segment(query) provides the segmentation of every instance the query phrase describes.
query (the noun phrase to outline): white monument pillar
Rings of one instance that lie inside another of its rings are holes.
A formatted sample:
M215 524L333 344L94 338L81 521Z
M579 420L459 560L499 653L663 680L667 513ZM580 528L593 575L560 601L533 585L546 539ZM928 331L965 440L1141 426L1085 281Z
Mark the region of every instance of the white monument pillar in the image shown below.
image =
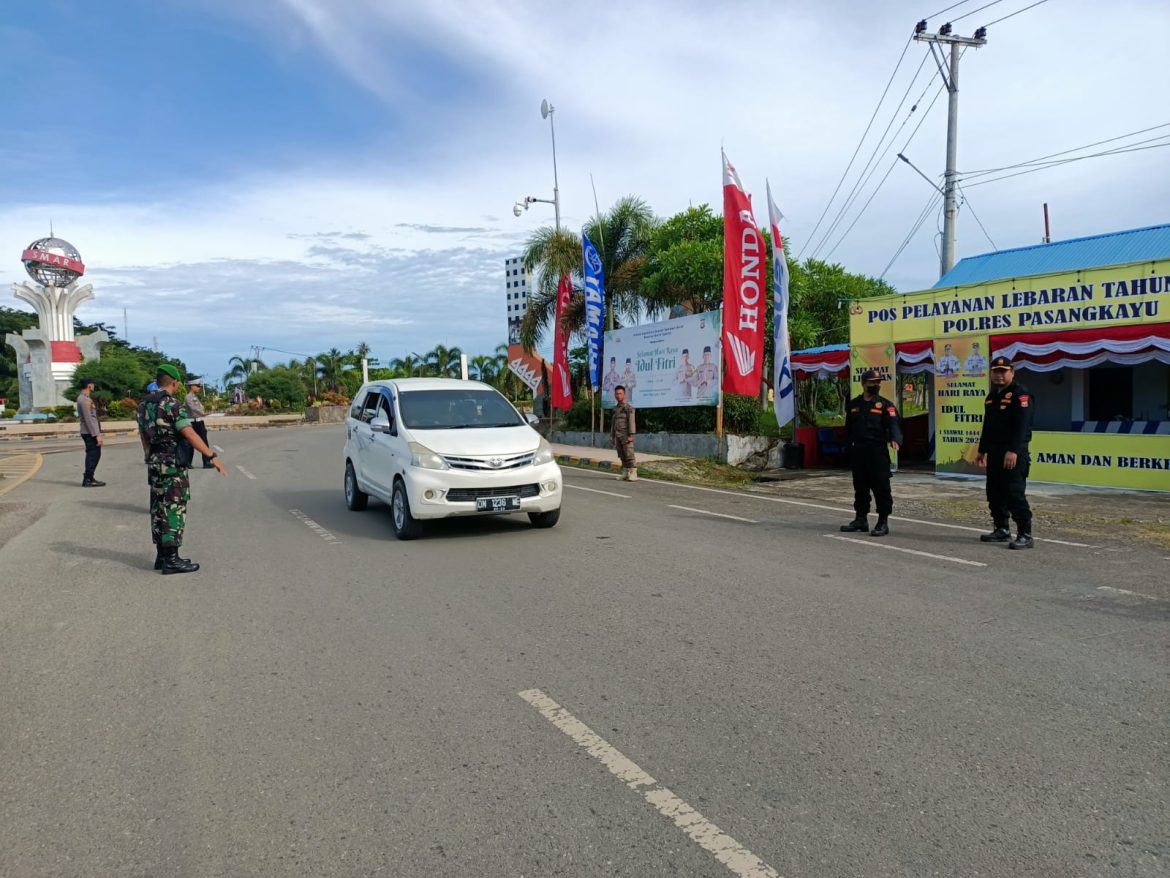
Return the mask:
M63 393L68 387L79 364L86 358L97 359L101 346L110 340L105 332L92 333L79 339L75 338L73 324L77 307L94 298L92 285L78 283L85 269L77 250L66 241L52 237L33 242L22 254L22 262L33 281L13 284L14 297L31 305L38 315L39 327L19 334L8 334L5 340L17 353L21 392L20 409L23 413L70 403Z

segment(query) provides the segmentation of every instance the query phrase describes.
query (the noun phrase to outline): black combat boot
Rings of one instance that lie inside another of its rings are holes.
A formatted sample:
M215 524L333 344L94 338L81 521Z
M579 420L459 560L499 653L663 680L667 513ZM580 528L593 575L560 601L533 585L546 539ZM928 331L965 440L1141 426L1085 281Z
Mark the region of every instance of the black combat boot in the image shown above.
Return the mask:
M1030 533L1021 531L1017 535L1015 539L1010 542L1008 548L1013 550L1026 549L1034 548L1034 540Z
M106 483L96 479L91 476L84 476L82 484L83 487L102 487L106 485Z
M154 563L154 570L162 570L164 563L164 556L163 551L160 547L156 546L156 557ZM189 559L185 559L178 556L178 551L176 548L176 556L180 562L189 563Z
M161 572L164 575L195 572L200 569L198 564L188 559L179 558L177 547L161 548L162 559Z
M878 520L874 528L870 531L870 535L877 537L889 535L889 530L887 516L879 515Z
M997 524L992 532L981 535L980 540L984 542L1008 542L1011 538L1010 532L1006 525L999 525Z
M864 532L869 530L867 516L861 515L857 515L854 520L847 524L839 527L840 532Z

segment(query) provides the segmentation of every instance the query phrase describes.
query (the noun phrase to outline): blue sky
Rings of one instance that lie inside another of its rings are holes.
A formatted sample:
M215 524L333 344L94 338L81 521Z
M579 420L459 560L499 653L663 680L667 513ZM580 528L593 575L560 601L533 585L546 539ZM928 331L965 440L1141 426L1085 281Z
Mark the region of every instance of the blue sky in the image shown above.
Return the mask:
M548 127L537 110L543 97L555 102L561 193L566 225L577 226L592 212L591 172L603 205L630 192L644 197L661 216L720 196L719 146L723 143L762 210L765 175L770 178L796 252L815 248L814 229L915 21L935 11L913 2L729 3L654 0L559 7L533 0L396 2L381 0L46 0L8 0L0 36L0 285L24 279L18 253L50 224L81 251L97 296L78 316L120 326L126 308L131 342L159 345L210 376L223 375L229 357L256 345L308 353L367 341L384 360L443 342L480 354L505 339L503 264L552 213L538 205L517 220L510 206L523 195L552 196ZM1119 0L1105 17L1090 0L1052 0L990 29L989 46L962 61L960 168L973 170L1013 163L1165 122L1170 72L1133 50L1133 34L1170 30L1166 3ZM991 250L970 209L1000 248L1038 241L1041 204L1048 200L1057 238L1168 221L1165 149L1078 163L975 189L959 221L959 256ZM898 166L849 233L842 234L868 196L866 189L820 252L856 271L881 275L931 192L924 181ZM928 287L937 274L935 215L931 215L886 275L903 291ZM932 94L932 64L915 43L893 81L891 96L909 96L900 115L884 107L875 124L901 123L915 97ZM907 152L931 177L941 171L946 116L940 100ZM893 152L880 151L870 189L885 172ZM1024 7L1024 0L1002 0L987 16ZM979 14L955 25L966 33L987 17Z

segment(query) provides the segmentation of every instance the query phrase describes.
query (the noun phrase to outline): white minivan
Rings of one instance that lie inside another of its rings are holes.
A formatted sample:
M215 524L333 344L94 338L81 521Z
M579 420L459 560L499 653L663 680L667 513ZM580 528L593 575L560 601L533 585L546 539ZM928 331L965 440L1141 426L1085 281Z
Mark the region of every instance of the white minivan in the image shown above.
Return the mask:
M562 496L562 476L551 447L500 393L481 382L439 378L412 378L370 382L362 387L355 398L346 421L344 493L348 509L364 510L370 494L391 505L393 530L399 539L411 540L420 535L423 520L450 517L525 512L537 528L553 527L559 519Z

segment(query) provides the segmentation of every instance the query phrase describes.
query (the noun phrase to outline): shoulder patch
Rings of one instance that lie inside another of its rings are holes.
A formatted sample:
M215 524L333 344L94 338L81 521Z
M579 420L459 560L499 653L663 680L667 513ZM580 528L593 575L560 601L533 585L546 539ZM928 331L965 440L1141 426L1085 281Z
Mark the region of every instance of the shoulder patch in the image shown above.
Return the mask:
M895 406L891 404L887 407L887 411L888 415L893 416L897 416L897 411Z
M1030 396L1027 394L1021 394L1018 398L1019 403L1021 408L1029 407L1030 401Z

